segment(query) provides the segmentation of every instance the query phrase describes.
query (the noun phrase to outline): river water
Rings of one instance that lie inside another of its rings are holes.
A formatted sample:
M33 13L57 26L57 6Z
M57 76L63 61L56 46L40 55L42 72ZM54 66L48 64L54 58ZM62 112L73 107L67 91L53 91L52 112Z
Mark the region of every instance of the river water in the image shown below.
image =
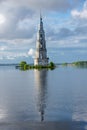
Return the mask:
M13 66L2 66L4 67L0 67L0 123L2 122L6 122L35 121L76 121L83 122L87 123L87 69L85 68L65 67L57 67L56 69L52 70L45 70L47 69L39 70L35 70L21 71Z

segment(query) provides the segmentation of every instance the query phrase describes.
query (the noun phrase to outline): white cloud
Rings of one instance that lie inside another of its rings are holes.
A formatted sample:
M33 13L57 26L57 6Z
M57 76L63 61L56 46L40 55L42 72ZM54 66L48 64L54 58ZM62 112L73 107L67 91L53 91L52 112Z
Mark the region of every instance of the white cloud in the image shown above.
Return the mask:
M29 48L28 55L33 57L34 59L35 55L35 50L31 48L30 50Z
M71 13L72 16L77 18L86 19L87 19L87 0L86 0L84 4L83 9L80 11L76 10L72 10Z
M23 50L21 51L26 50L32 46L36 45L35 44L35 35L33 38L27 39L12 39L8 40L4 39L0 39L0 50L4 51L5 50L12 51L17 50L15 51L21 50L19 51Z
M14 55L12 58L12 56L8 56L4 58L7 58L5 59L11 60L15 59Z
M3 51L7 49L7 46L0 46L0 51Z
M79 16L80 14L81 13L76 10L72 10L71 13L73 17Z
M0 22L1 26L5 21L5 19L4 15L0 14Z
M77 18L78 16L78 18L87 19L87 9L83 9L85 10L78 12L80 11L74 10L71 12L72 16Z
M11 51L13 52L8 51L10 52L6 51L0 51L0 59L4 59L5 60L6 59L13 60L17 58L20 58L25 57L25 58L29 57L27 53L28 52L17 52Z

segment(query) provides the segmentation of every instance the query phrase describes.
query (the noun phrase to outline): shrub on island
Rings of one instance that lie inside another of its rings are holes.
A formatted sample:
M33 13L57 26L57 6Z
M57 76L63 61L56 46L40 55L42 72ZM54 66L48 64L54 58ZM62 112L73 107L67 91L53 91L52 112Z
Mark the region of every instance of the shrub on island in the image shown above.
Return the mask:
M26 63L27 65L26 61L21 61L19 64L20 67L23 67Z
M26 63L28 62L24 61L21 61L19 64L19 68L22 70L37 69L51 69L51 70L55 68L56 67L54 63L52 62L51 62L47 65L46 66L42 65L30 65Z

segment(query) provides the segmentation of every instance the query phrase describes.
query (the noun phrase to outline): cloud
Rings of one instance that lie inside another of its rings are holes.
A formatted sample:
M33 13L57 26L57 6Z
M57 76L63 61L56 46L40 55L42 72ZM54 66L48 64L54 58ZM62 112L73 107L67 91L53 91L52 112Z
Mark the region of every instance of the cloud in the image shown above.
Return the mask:
M40 10L41 7L42 11L42 12L46 12L48 9L51 16L51 12L56 11L57 13L62 12L66 12L70 9L79 5L79 0L50 0L47 4L47 1L45 0L3 0L0 5L0 9L1 15L2 13L6 20L6 21L3 26L1 24L0 27L0 38L11 39L23 39L28 38L28 39L32 38L33 40L33 37L36 33L36 27L38 22L39 17L37 13L37 10ZM45 9L44 11L42 10ZM55 19L54 20L55 22Z
M87 9L83 9L85 10L78 12L80 11L75 10L74 9L71 13L73 17L77 17L83 19L87 19Z
M72 16L76 18L87 19L87 0L86 0L84 4L83 9L80 11L76 10L72 10L71 13Z
M27 7L28 8L37 10L41 8L41 9L54 10L65 11L69 9L70 8L77 6L81 0L50 0L48 3L47 0L3 0L3 3L6 4L7 4L7 3L13 7L21 7L19 6L23 7Z
M29 49L27 48L31 48L30 47L35 45L35 38L31 39L10 39L12 40L2 39L0 41L0 50L7 51L23 51L21 52L26 51Z
M85 35L86 37L87 33L87 28L86 30L87 26L85 26L82 24L81 26L76 28L75 30L75 34L78 35L84 36Z
M66 38L64 37L72 36L73 35L73 31L69 30L71 29L65 28L61 28L59 32L59 37Z
M25 52L10 52L6 51L4 52L0 52L0 55L1 59L5 59L3 60L7 59L11 59L12 60L18 58L24 57L28 57L28 54Z
M31 48L30 50L29 48L28 55L34 58L35 56L35 50Z
M3 51L7 49L7 47L5 46L0 46L0 51Z
M77 36L78 41L80 38L79 45L80 45L82 41L82 47L85 42L85 46L87 46L86 38L87 36L87 28L86 30L87 26L87 0L86 0L83 5L82 9L79 10L77 9L71 11L71 14L74 21L73 23L76 23L76 25L73 30L74 36L74 37Z

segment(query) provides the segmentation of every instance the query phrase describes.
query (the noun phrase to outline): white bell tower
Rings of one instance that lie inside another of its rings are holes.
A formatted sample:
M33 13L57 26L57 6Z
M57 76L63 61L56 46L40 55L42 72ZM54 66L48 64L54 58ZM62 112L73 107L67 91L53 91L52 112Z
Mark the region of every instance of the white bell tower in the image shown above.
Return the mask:
M34 62L34 65L44 65L42 66L48 65L49 61L49 59L47 56L46 41L45 38L45 33L43 28L43 24L42 17L40 14L40 23L37 35L36 49L36 50Z

